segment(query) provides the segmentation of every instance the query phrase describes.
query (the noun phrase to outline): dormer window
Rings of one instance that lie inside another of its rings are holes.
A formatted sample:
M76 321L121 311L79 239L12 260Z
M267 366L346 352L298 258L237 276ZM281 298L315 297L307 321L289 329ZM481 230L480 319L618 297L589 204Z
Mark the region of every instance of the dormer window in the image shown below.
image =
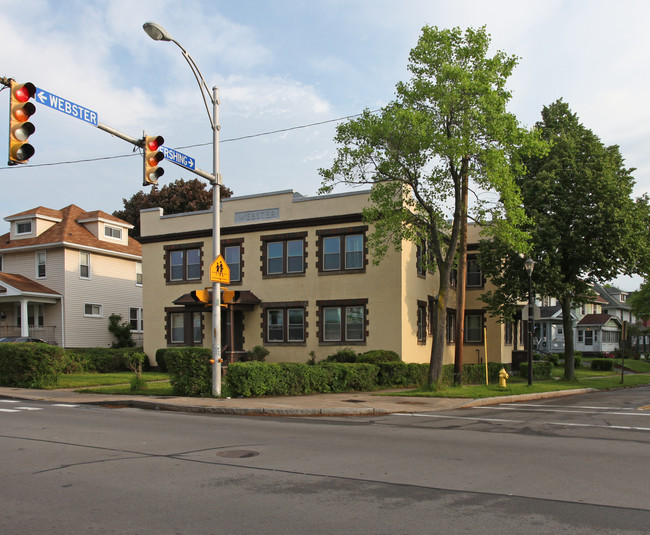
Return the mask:
M105 225L104 228L104 235L107 237L119 240L123 239L122 238L122 229L120 228L107 225Z
M31 234L32 232L32 223L31 219L26 221L20 221L16 223L16 234L18 235Z

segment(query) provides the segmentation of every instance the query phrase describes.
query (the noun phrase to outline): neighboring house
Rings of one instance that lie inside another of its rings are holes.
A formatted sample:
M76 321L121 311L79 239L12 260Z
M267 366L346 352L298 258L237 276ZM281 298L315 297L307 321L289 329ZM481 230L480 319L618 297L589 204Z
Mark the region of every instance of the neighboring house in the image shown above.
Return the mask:
M221 253L230 269L231 281L227 288L240 292L233 305L221 311L222 355L225 361L234 360L244 352L260 344L270 350L268 361L306 362L313 352L319 360L344 347L360 352L377 349L396 351L405 362L429 363L439 274L426 272L418 261L427 250L405 241L400 251L390 250L380 264L374 265L367 243L373 229L363 222L361 212L369 202L369 191L309 197L290 191L223 199L221 206ZM190 292L210 287L209 267L213 259L212 240L212 211L165 215L160 208L141 211L141 242L143 247L145 323L144 349L151 360L159 348L190 346L212 347L211 309L193 299ZM486 346L489 361L510 363L513 350L521 349L522 320L503 324L488 316L478 298L487 284L476 262L478 231L471 225L469 243L464 352L464 363L484 362ZM454 362L455 289L448 298L445 364Z
M601 313L599 314L588 314L579 320L576 327L576 335L575 350L586 354L603 352L610 353L618 349L619 345L621 326L621 321L617 318L608 314Z
M617 318L622 322L626 321L634 324L635 320L631 312L631 308L627 303L627 298L629 297L629 293L612 286L602 286L594 283L594 289L604 301L602 306L603 312Z
M121 315L124 321L131 321L135 340L142 339L142 260L140 243L127 235L131 224L100 211L87 212L72 204L60 210L41 207L5 217L10 226L10 232L0 236L0 336L33 336L66 347L109 347L115 339L108 330L108 317L114 313Z

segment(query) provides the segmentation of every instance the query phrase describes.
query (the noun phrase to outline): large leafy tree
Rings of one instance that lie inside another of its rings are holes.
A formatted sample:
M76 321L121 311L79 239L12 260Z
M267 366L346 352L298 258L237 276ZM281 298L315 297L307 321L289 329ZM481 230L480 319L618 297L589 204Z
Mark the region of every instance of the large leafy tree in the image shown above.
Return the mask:
M167 214L190 212L210 209L212 205L212 189L207 187L209 183L196 179L187 180L179 179L159 188L155 186L147 193L141 190L128 199L123 199L124 209L113 212L113 215L134 225L131 235L137 239L140 235L140 210L148 208L160 207ZM222 199L232 196L232 191L222 185L220 193Z
M520 199L514 179L518 167L517 150L526 144L534 145L534 136L520 128L515 117L505 110L511 96L505 85L518 60L501 52L488 56L490 38L485 29L443 29L426 26L416 46L410 53L408 68L413 75L409 82L397 84L397 99L375 113L365 111L360 117L339 125L335 139L339 146L332 168L320 170L323 181L322 192L330 192L336 184L357 185L372 185L370 206L364 210L364 218L375 228L368 238L375 262L379 262L391 246L400 249L404 240L427 245L429 254L422 256L426 269L439 271L439 284L431 290L437 297L428 383L436 385L441 375L450 277L467 220L469 182L479 189L498 191L498 201L488 206L479 200L472 204L473 215L481 220L489 210L504 216L497 219L510 225L521 221ZM507 233L508 243L522 247L523 235L514 230ZM458 310L458 318L464 318L464 310ZM491 230L504 228L494 225Z
M529 222L523 228L530 233L532 244L531 256L536 263L533 274L534 292L538 295L557 297L562 307L565 347L564 379L574 381L574 343L571 309L591 298L593 282L605 282L621 274L646 273L648 268L647 256L649 223L647 198L634 199L632 195L634 183L631 169L626 168L618 147L604 145L594 133L583 125L565 102L559 100L543 109L541 122L537 123L538 130L551 147L547 155L526 158L526 172L517 177ZM485 293L483 298L492 312L504 318L511 318L519 301L527 298L528 282L520 252L498 238L482 242L480 258L482 268L496 286L495 290Z

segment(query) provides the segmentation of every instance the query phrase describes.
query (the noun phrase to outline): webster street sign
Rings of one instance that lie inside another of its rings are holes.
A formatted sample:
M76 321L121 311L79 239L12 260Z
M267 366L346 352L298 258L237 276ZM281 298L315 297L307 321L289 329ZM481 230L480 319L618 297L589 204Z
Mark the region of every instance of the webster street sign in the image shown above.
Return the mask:
M98 125L98 116L96 112L91 110L53 94L40 88L37 88L35 97L37 102L44 105L57 110L65 114L96 126Z

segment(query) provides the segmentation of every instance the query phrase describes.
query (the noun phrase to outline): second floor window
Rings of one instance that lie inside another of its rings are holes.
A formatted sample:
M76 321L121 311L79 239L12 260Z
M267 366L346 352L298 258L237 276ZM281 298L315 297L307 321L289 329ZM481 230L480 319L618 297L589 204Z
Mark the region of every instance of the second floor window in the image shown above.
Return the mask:
M120 240L122 239L122 230L119 228L106 225L104 228L104 233L106 237L108 237Z
M467 257L467 287L483 287L483 275L478 263L477 257Z
M135 266L136 276L136 285L141 286L143 281L142 267L142 263L140 262L136 262Z
M40 251L36 253L37 273L36 271L37 278L44 278L47 276L46 263L46 251Z
M82 251L80 254L79 263L80 261L79 268L79 274L80 278L86 279L90 279L90 254Z
M199 244L187 245L181 246L168 246L166 253L166 278L168 282L180 282L200 280L202 275L202 252Z
M324 273L362 272L365 270L366 256L365 232L368 228L364 226L344 229L332 229L317 231L318 262L319 272Z
M223 250L224 250L224 259L230 270L230 278L231 282L236 282L241 280L241 245L233 245L231 246L225 246Z
M283 235L262 237L263 265L263 274L266 276L275 276L298 275L305 273L305 241L306 233L294 233Z

